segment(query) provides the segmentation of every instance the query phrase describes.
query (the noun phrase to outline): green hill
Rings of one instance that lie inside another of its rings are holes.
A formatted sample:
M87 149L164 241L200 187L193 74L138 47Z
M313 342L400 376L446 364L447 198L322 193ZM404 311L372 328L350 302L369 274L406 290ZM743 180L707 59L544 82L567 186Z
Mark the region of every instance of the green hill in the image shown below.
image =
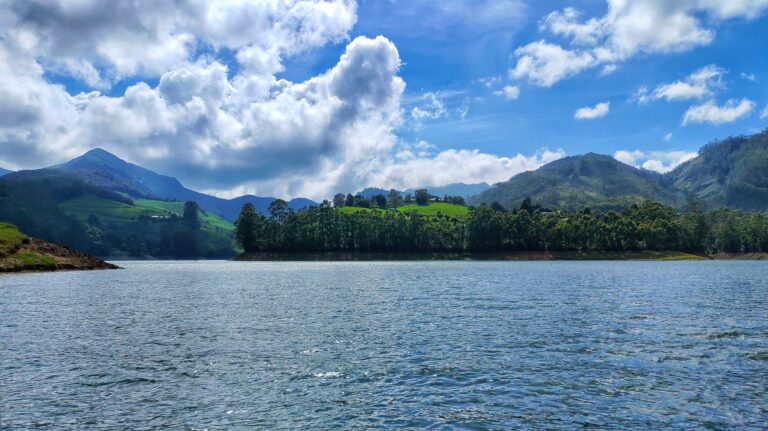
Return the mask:
M98 256L116 258L186 258L197 257L218 258L229 257L235 253L232 223L205 211L198 211L195 227L183 218L184 202L140 199L134 200L126 196L83 181L78 176L59 170L41 170L10 174L0 179L0 219L15 223L24 231L41 239L66 245Z
M526 197L530 197L534 203L549 207L572 209L588 206L619 207L648 199L675 206L681 200L679 194L670 187L669 180L657 173L638 169L620 162L609 156L590 153L582 156L567 157L550 163L537 170L518 174L506 182L500 183L470 199L470 203L478 204L483 203L489 204L495 201L508 208L517 207Z
M747 210L764 209L768 208L768 131L748 137L734 137L706 145L699 151L699 156L683 164L668 175L675 187L687 193L697 194L711 208L726 206Z

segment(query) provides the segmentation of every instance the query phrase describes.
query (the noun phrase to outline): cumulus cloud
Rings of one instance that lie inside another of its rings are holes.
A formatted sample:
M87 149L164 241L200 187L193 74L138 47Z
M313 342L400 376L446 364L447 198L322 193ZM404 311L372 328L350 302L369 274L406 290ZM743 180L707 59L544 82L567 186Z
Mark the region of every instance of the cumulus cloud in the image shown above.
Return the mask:
M401 189L426 185L427 184L437 186L458 182L471 183L487 182L494 183L507 180L518 173L536 169L545 164L565 156L565 152L561 149L553 151L544 149L530 156L519 154L513 157L502 157L473 150L457 150L451 149L439 153L433 157L421 157L409 152L399 154L399 163L390 165L370 177L370 184L385 184L389 187L393 187Z
M651 93L645 87L641 87L636 96L637 100L641 103L647 103L654 100L664 99L671 101L693 99L700 99L714 95L716 91L722 88L722 78L726 70L715 65L708 65L696 71L683 80L657 86Z
M277 78L285 59L325 44L345 40L356 19L356 4L350 0L279 0L274 2L178 0L172 6L144 0L122 3L15 0L0 3L0 127L0 160L9 168L32 168L64 161L97 146L152 169L179 177L186 185L226 196L247 193L318 198L372 184L414 186L464 180L492 181L545 162L553 157L548 151L532 156L501 157L474 151L445 151L433 156L428 143L404 149L395 131L404 123L402 98L406 84L399 75L401 60L395 44L383 37L359 37L349 42L335 66L300 83ZM446 115L439 95L423 99L418 111L405 112L414 117L431 118ZM47 80L50 71L79 79L92 90L70 95L65 87ZM125 91L111 96L100 92L122 79L128 79ZM231 53L237 66L234 71L218 58L221 50Z
M657 0L607 0L608 10L604 16L581 20L580 12L573 8L552 12L543 19L540 29L570 39L571 50L543 40L526 45L516 50L517 63L510 71L510 76L520 79L526 79L537 85L548 86L584 70L602 65L605 71L610 71L618 64L640 54L680 52L711 43L717 35L713 27L720 20L735 18L753 19L765 12L768 7L768 0L742 0L730 1L708 0L667 1Z
M503 97L507 100L510 101L518 99L520 94L520 89L516 86L507 85L500 90L494 92L495 95Z
M511 79L521 79L526 78L530 81L540 86L549 87L566 77L573 75L598 63L597 59L589 52L582 52L563 49L559 45L547 43L544 39L519 48L514 52L518 58L516 66L508 72Z
M614 158L624 163L635 167L658 172L663 173L669 172L681 164L697 156L697 152L679 151L659 151L621 150L614 153Z
M610 109L610 102L602 102L597 104L593 107L584 107L576 110L574 114L574 118L579 120L590 119L595 119L605 117L609 113Z
M702 104L689 107L684 116L682 124L683 126L694 123L701 123L720 124L733 122L748 115L755 109L756 105L753 101L745 98L740 100L732 99L728 100L723 106L718 106L715 100L710 100Z

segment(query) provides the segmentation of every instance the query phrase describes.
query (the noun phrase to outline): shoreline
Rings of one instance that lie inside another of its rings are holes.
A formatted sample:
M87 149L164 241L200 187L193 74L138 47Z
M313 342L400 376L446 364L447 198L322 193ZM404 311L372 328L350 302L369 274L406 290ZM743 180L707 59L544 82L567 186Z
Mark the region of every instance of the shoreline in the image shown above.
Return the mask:
M590 253L554 251L524 251L522 252L471 253L372 253L328 252L318 253L276 252L264 252L238 255L230 260L239 262L258 261L410 261L516 261L597 260L613 261L622 260L653 261L736 260L768 260L768 254L722 255L709 256L675 251L604 252L590 252Z

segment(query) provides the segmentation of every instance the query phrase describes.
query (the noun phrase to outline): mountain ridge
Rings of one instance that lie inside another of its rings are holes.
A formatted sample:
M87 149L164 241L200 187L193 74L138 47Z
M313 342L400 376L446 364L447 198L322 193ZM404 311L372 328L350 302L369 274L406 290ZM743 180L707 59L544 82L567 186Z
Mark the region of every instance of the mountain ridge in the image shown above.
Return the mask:
M165 199L180 201L195 201L203 208L230 221L234 221L245 203L252 203L257 211L267 215L269 205L277 198L247 195L229 199L225 199L188 189L174 177L164 175L126 161L101 148L95 148L67 162L47 168L60 170L74 173L85 182L103 187L112 191L124 193L138 198ZM297 210L315 202L305 198L297 198L288 201L290 207Z
M518 174L469 199L470 204L497 202L509 208L518 206L524 198L531 198L534 203L550 207L573 209L581 207L594 207L608 209L618 209L643 200L653 200L678 208L684 207L690 196L697 195L708 208L725 206L746 210L768 210L768 130L754 135L732 137L710 143L700 149L698 156L680 165L670 172L663 174L624 164L611 156L594 153L566 157L549 163L535 170Z

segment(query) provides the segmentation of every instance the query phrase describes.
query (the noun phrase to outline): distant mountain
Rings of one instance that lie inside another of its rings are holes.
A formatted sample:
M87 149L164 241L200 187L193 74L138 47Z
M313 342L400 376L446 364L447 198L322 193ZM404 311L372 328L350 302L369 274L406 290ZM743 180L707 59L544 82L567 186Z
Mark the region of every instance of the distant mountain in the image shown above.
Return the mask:
M534 203L550 207L573 208L588 206L621 207L631 202L649 199L676 206L680 201L680 197L667 178L657 173L640 169L624 164L609 156L590 153L585 155L568 157L549 163L534 171L525 172L517 175L505 182L500 183L470 199L470 203L491 203L496 201L508 208L517 207L525 197L530 197Z
M451 196L460 196L466 199L483 192L491 188L491 185L483 182L475 184L455 183L443 186L432 186L418 187L420 188L427 189L431 195L442 197L446 195ZM407 189L403 194L413 194L416 189Z
M471 184L459 183L454 183L443 186L427 186L415 188L411 188L398 192L403 196L409 194L413 195L417 189L427 189L430 195L442 197L446 195L451 196L461 196L467 199L492 187L486 183ZM389 190L375 187L368 187L357 193L365 198L370 198L380 194L389 197Z
M112 191L124 193L134 197L157 199L166 199L182 201L196 201L203 208L230 221L234 221L245 203L252 203L258 211L266 214L269 204L277 198L270 197L244 196L232 199L224 199L197 192L186 188L175 178L159 174L147 169L125 161L102 149L96 148L70 161L52 168L75 173L80 178L87 183L103 187ZM289 201L289 205L296 210L315 203L307 199L300 198Z
M0 168L0 177L1 177L12 172L12 171L2 168Z
M675 187L689 194L697 194L710 208L725 206L748 210L768 208L768 131L746 137L734 137L706 145L699 152L699 156L683 164L667 174Z
M368 187L359 192L353 195L360 195L365 198L370 198L379 194L383 195L387 197L389 196L389 191L381 188L372 187Z

